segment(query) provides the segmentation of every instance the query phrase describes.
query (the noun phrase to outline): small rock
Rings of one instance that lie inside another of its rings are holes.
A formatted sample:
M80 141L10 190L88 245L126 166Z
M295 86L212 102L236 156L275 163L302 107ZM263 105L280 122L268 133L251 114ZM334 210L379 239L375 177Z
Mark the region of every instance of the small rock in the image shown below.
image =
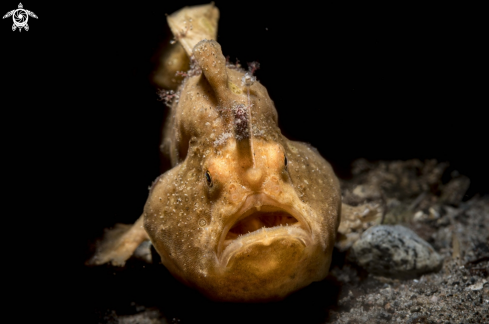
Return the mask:
M439 270L442 266L443 258L425 241L412 231L402 226L378 225L370 228L364 232L359 240L352 246L352 256L355 261L369 272L376 275L381 275L405 279L409 278L413 278L425 273Z
M472 285L468 287L467 288L474 291L482 290L485 284L489 282L487 280L483 280L481 281L476 284Z

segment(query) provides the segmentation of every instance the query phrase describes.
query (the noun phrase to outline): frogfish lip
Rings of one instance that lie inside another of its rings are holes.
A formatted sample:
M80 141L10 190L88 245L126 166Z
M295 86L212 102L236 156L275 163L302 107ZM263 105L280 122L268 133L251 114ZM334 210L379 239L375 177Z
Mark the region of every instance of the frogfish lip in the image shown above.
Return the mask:
M226 266L234 254L243 248L255 243L259 243L268 244L275 239L288 238L299 240L305 246L312 244L311 229L303 214L293 207L279 202L265 194L261 193L248 196L235 213L230 217L221 234L217 249L217 257L221 266Z

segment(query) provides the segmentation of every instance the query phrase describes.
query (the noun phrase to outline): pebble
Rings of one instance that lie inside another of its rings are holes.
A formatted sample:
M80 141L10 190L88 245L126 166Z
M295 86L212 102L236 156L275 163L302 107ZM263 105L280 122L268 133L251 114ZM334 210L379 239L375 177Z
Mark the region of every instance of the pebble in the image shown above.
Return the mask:
M488 282L487 280L482 280L482 281L468 287L471 290L475 291L482 290L485 284L489 283Z
M352 256L355 262L372 274L404 279L415 278L424 273L440 270L443 263L443 258L435 251L431 245L419 237L416 233L405 227L398 225L393 226L389 225L378 225L370 228L364 232L359 240L352 246Z

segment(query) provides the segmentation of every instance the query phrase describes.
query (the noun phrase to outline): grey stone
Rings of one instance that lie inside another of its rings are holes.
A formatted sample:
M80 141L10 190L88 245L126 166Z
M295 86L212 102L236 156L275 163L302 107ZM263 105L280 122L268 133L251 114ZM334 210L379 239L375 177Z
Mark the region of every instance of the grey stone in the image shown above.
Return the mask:
M404 279L414 278L424 273L440 270L443 263L443 259L433 248L433 247L408 228L398 225L393 226L389 225L378 225L370 228L364 232L359 240L352 246L352 256L356 263L372 274Z

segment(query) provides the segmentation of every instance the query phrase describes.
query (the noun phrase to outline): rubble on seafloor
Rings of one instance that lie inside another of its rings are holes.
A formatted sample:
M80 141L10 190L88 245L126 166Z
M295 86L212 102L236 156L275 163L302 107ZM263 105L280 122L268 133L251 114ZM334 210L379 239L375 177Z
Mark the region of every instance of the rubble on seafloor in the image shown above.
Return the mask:
M342 284L342 292L336 309L330 310L327 323L489 323L489 197L473 197L466 201L464 196L470 182L468 178L453 172L445 184L441 179L448 165L433 160L422 162L418 160L370 163L361 159L354 164L353 179L344 184L344 192L347 202L353 204L365 201L382 201L387 210L384 216L384 224L401 224L409 228L426 241L444 258L443 269L406 280L396 279L395 276L379 276L369 273L363 281L359 279L359 270L352 264L347 263L341 267L332 267L331 272Z
M178 312L169 315L164 307L151 307L139 306L132 309L132 313L120 315L116 309L99 309L102 315L98 318L101 323L194 323L196 319L211 319L215 323L227 323L268 322L272 319L281 322L297 323L299 318L304 318L303 323L458 323L489 323L489 197L465 197L470 183L469 179L454 172L448 175L446 171L448 165L434 160L422 161L416 160L372 163L365 160L354 162L351 179L342 181L343 202L354 206L369 203L383 206L382 224L398 224L408 228L429 245L443 261L442 265L422 274L416 274L408 279L393 275L389 272L375 271L356 259L351 249L344 252L336 251L328 278L324 282L316 283L280 302L269 304L259 309L269 310L269 315L253 316L253 310L259 306L231 306L227 304L214 305L210 302L201 307L209 311L192 317ZM300 308L286 315L276 311L293 306ZM328 299L311 297L307 294L335 295ZM303 297L316 302L297 305ZM224 309L240 310L240 314L225 313ZM336 294L329 289L334 286L338 287ZM298 316L296 312L302 312L303 316Z

